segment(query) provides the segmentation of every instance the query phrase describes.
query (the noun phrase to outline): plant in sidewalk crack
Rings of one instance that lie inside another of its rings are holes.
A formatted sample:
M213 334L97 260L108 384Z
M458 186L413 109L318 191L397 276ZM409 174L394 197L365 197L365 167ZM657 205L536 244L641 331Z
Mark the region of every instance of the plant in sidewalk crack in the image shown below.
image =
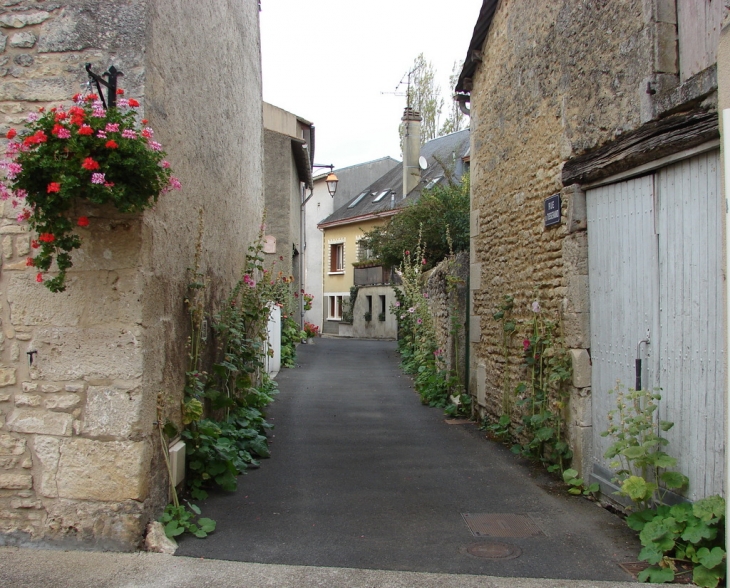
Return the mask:
M725 500L719 496L710 496L692 504L681 502L670 506L665 502L668 492L680 490L688 486L690 480L684 475L671 469L677 466L677 460L664 451L669 441L660 434L671 430L674 423L660 420L656 416L661 396L658 391L626 389L618 382L614 390L608 391L616 397L616 409L609 412L609 428L601 434L612 437L614 441L605 453L616 473L614 480L619 486L618 494L628 498L639 508L626 519L629 527L639 532L639 538L643 547L638 559L652 564L639 575L639 580L655 583L672 582L678 575L692 573L694 584L706 588L715 588L725 575ZM679 570L682 565L689 567L687 571Z
M568 493L574 495L581 495L593 497L600 491L600 487L598 483L594 483L589 485L586 485L583 479L578 477L578 471L573 469L566 469L563 473L563 481L569 486Z
M684 475L670 469L676 466L677 460L663 450L670 442L658 432L667 432L673 427L673 423L668 421L657 421L655 416L661 396L658 388L653 391L627 389L618 381L616 388L608 392L616 396L616 408L608 413L609 428L600 434L605 437L610 437L614 440L605 453L605 457L612 460L609 465L617 472L614 480L619 486L619 494L627 497L641 508L646 509L655 504L664 504L664 497L669 490L679 490L687 486L689 479Z
M726 558L724 532L725 500L719 496L713 496L698 501L693 504L681 503L671 506L661 505L654 509L648 509L631 514L627 520L629 526L640 533L639 537L643 548L638 558L652 565L638 575L638 580L656 583L672 582L678 575L693 572L693 584L705 588L715 588L725 576ZM691 570L680 571L677 564L686 564Z
M200 517L201 511L199 507L191 503L186 501L188 506L168 504L160 520L164 525L165 533L168 538L174 538L186 532L188 532L199 538L204 538L216 529L216 522L209 518Z

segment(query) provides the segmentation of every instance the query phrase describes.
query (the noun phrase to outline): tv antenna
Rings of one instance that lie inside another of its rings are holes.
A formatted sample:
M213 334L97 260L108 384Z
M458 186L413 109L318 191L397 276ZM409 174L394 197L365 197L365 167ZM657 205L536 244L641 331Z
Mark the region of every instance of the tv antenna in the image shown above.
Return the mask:
M383 95L387 94L401 97L403 96L407 97L407 108L410 108L411 94L410 88L411 84L411 78L413 74L417 71L418 67L414 66L412 69L405 73L399 82L396 86L394 92L379 92ZM406 86L406 91L404 92L401 90L402 86Z

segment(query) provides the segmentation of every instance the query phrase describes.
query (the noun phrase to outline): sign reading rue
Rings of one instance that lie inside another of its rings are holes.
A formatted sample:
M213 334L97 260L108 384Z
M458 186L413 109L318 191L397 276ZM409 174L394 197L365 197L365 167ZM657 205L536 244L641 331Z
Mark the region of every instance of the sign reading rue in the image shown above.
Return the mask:
M557 193L545 199L544 204L544 219L545 227L556 225L561 223L561 205L560 194Z

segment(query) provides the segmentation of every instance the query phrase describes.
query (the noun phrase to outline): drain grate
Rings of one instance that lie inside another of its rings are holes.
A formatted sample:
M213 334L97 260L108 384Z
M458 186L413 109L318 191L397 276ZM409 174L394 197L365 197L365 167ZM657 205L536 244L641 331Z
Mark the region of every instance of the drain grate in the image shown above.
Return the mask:
M462 513L463 518L472 533L476 537L505 537L516 538L533 537L543 535L542 531L532 519L525 515L502 513Z
M517 546L505 543L496 543L473 544L465 549L469 554L476 557L487 559L514 559L518 557L522 554L522 550Z

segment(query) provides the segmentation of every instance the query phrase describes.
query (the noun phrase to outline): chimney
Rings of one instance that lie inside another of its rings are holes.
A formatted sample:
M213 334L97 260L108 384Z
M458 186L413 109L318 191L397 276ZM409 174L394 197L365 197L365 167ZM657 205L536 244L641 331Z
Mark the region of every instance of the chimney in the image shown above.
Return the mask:
M421 171L419 166L419 162L421 142L421 124L422 118L419 112L408 106L404 112L402 119L404 132L403 137L402 149L403 155L403 198L420 183L421 176Z

